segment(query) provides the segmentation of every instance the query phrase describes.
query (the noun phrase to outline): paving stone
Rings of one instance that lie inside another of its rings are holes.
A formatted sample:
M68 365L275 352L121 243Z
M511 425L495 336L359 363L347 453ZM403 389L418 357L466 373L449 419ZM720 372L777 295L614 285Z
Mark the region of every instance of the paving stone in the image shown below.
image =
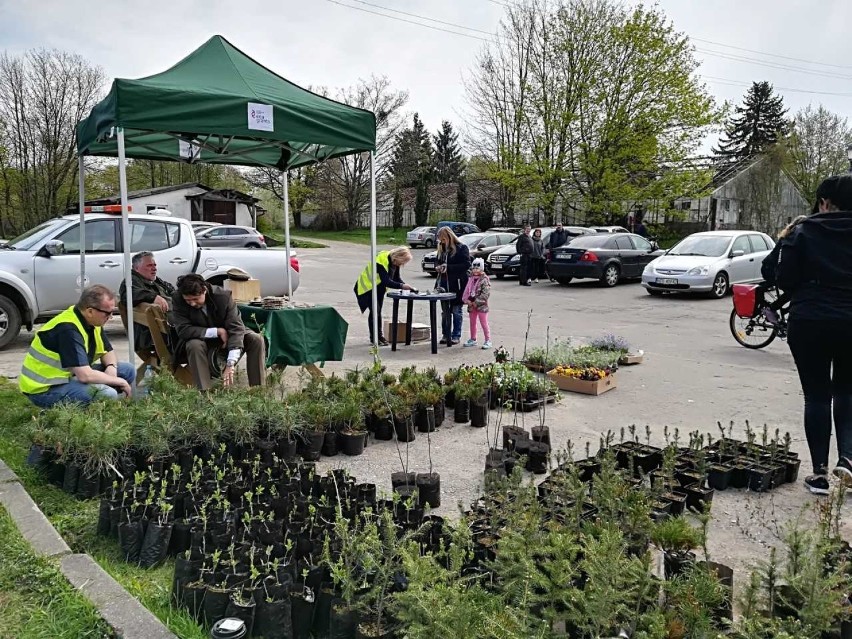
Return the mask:
M5 463L1 458L0 461L0 484L5 483L18 481L18 477Z
M21 484L17 482L0 483L0 501L12 518L20 532L38 554L49 556L54 556L70 553L70 549L65 542L28 494Z
M178 639L156 617L126 591L87 554L70 554L61 558L60 567L66 578L94 604L103 618L115 631L118 636L124 639Z

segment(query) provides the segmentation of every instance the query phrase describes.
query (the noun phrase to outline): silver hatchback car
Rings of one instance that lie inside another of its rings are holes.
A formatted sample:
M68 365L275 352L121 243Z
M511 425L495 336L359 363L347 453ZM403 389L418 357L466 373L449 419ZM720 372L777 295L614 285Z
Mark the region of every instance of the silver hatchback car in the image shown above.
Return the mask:
M648 264L642 273L642 284L650 295L660 295L664 293L705 293L716 298L722 298L728 293L732 284L758 282L762 280L761 269L763 260L771 251L775 244L768 235L753 231L714 231L691 234L664 254Z
M195 235L199 246L206 247L224 247L267 248L264 236L254 228L234 225L221 225L197 231Z

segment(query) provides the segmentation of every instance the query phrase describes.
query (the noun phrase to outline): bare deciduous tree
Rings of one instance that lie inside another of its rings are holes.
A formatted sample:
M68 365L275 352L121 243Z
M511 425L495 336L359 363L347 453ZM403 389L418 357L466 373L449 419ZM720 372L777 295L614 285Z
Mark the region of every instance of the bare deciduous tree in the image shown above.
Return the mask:
M5 188L2 214L4 234L13 233L32 226L63 212L76 197L76 149L75 130L77 122L86 116L102 95L104 84L104 72L78 55L57 50L37 49L16 57L4 52L0 57L0 146L5 149L2 165Z

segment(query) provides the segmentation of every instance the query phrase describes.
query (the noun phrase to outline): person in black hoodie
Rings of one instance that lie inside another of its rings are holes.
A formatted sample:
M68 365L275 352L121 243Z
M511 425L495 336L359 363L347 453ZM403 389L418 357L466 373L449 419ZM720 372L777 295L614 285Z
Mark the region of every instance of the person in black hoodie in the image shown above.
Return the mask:
M532 256L534 249L534 244L530 234L531 227L528 224L524 226L522 233L518 236L516 248L520 258L519 277L519 284L523 286L531 286L530 280L532 263Z
M828 475L829 454L833 411L839 459L833 473L847 486L852 486L852 174L829 177L821 183L816 192L815 214L800 223L782 242L777 269L777 284L791 295L788 342L797 367L805 399L804 425L813 465L813 474L805 479L805 486L814 494L827 494L829 490Z

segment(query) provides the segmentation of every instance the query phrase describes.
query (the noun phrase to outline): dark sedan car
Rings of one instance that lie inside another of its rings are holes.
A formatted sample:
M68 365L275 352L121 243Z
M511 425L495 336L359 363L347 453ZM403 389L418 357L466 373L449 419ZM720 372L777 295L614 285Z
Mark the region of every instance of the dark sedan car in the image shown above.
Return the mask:
M459 241L468 246L470 253L472 259L479 257L485 259L493 252L510 242L517 237L514 233L502 233L480 232L467 234L459 237ZM437 251L432 251L424 256L421 262L421 266L423 271L434 276L437 257Z
M495 275L498 279L502 279L507 275L518 275L520 266L520 256L517 254L516 245L517 236L514 236L512 241L505 246L498 249L486 259L486 272L490 275ZM571 238L583 235L589 235L595 232L591 230L583 227L568 226L564 227L568 234L568 241L570 242ZM546 247L550 234L554 229L550 227L540 227L542 231L542 239Z
M598 279L603 286L614 287L621 279L640 279L646 265L664 253L654 244L638 235L627 233L603 233L575 238L568 244L553 251L548 266L548 273L561 284L568 284L574 279Z

